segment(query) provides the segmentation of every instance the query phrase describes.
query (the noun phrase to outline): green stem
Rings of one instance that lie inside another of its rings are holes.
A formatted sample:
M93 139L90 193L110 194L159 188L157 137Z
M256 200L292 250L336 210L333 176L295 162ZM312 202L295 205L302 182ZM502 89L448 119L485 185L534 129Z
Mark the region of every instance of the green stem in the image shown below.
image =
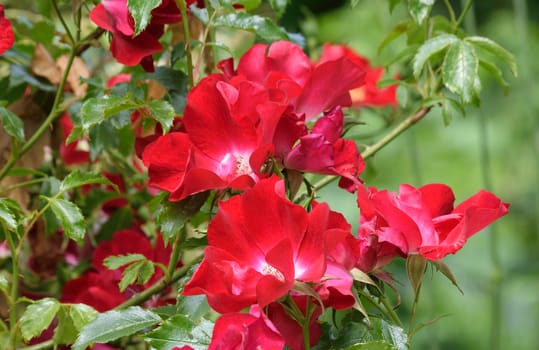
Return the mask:
M456 18L455 13L451 5L449 0L444 0L444 3L448 11L452 25L456 25Z
M41 177L43 178L39 178L26 181L17 183L6 187L1 190L0 189L0 194L6 193L14 189L21 187L23 187L35 184L42 183L47 178Z
M52 0L52 4L54 9L66 32L71 42L70 44L74 47L75 41L76 43L75 38L72 34L63 17L59 8L56 0Z
M419 300L419 297L421 289L422 284L420 283L417 288L417 292L416 292L412 306L412 309L410 314L409 329L408 335L409 337L410 342L415 332L414 329L415 317Z
M373 156L403 132L415 124L425 116L431 110L432 106L426 106L428 107L423 107L414 114L408 117L376 143L371 146L368 146L362 154L363 159L365 160ZM334 175L328 175L313 185L314 190L319 190L333 181L338 177Z
M12 259L12 276L9 306L10 332L10 343L11 349L16 349L17 341L17 313L16 306L18 298L19 269L18 260L19 255L17 253L16 245L10 232L8 231L6 235Z
M466 0L466 3L465 3L462 11L458 19L457 20L455 27L457 28L461 25L465 18L473 3L473 1L471 0Z
M402 323L396 314L393 309L386 300L389 307L385 306L383 301L381 299L377 300L369 293L362 289L358 288L357 290L360 295L369 302L375 307L384 315L387 320L391 320L393 323L402 327ZM379 302L382 301L382 304Z
M304 318L302 324L302 330L304 342L304 349L306 350L310 350L310 332L309 325L310 327L311 309L311 301L309 296L308 295L306 302L306 309Z
M17 153L18 154L12 156L0 171L0 180L4 178L9 170L14 166L15 162L28 152L44 133L45 131L49 129L52 124L60 114L59 106L62 99L65 84L77 50L77 46L75 44L71 50L66 67L59 85L50 113L45 120L31 137L26 142Z
M208 36L211 43L216 43L215 29L212 25L213 20L217 13L213 8L209 0L204 0L204 4L206 9L208 10L209 18L208 22L207 27L204 33L203 43L204 43L203 50L206 45ZM210 68L206 67L206 70L208 74L212 72L215 67L215 62L217 59L217 49L214 45L210 45L212 66ZM201 52L201 58L203 53Z
M391 320L398 326L402 328L403 328L403 326L402 322L396 313L392 305L390 304L388 299L382 294L379 298L382 303L390 316L391 316Z
M192 89L194 85L193 72L193 66L191 50L190 45L190 35L188 19L187 15L186 0L176 0L176 1L181 13L183 29L184 33L185 47L186 54L188 75L188 84L189 82L188 90Z
M169 263L167 271L165 275L165 282L170 283L172 277L178 263L180 257L181 249L181 244L185 235L185 226L183 226L177 233L175 238L173 250Z
M23 243L25 239L36 222L44 213L50 206L52 201L56 200L58 198L63 195L64 191L60 191L62 192L59 192L54 196L34 215L26 226L26 228L24 232L19 241L19 243L16 248L16 254L19 255L22 249Z

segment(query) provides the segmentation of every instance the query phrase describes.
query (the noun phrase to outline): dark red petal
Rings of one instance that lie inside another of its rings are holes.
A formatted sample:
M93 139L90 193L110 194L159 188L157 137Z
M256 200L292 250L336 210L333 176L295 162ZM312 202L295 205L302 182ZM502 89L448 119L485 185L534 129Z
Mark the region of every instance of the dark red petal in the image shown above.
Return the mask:
M341 106L337 106L328 112L324 114L324 116L317 120L311 131L312 134L319 134L324 135L326 139L330 142L334 142L342 136L343 129L344 117Z
M337 310L351 308L355 303L355 298L352 292L353 279L348 270L341 265L334 262L328 262L326 271L325 272L323 282L317 291L326 307L332 307Z
M136 37L127 36L119 32L113 33L113 38L110 47L111 52L118 62L128 66L134 66L140 63L146 57L158 52L162 51L163 48L158 39L147 30L146 30Z
M172 24L180 22L182 20L180 11L177 5L175 0L163 0L161 5L156 8L151 12L152 17L151 24Z
M202 192L208 190L223 189L227 187L227 183L212 171L207 169L197 168L190 168L186 174L183 182L178 189L172 192L169 200L174 201L183 199L190 195Z
M105 8L101 2L93 8L89 15L90 19L97 25L103 29L111 32L115 32L116 30L114 23L111 16L107 12Z
M429 210L432 217L433 218L443 215L449 214L453 209L453 205L455 198L452 189L448 186L444 184L429 184L424 186L423 186L418 189L421 193L422 198L425 205Z
M256 286L262 275L250 267L239 264L233 255L215 247L209 246L205 249L204 259L195 272L190 281L186 284L182 293L184 295L194 295L205 294L211 307L218 312L222 313L233 312L237 312L250 305L256 303Z
M104 312L112 309L128 299L119 290L118 285L116 280L110 278L108 271L99 273L93 272L87 273L80 277L67 282L64 286L60 300L64 303L83 303L93 307L100 312Z
M183 133L175 132L159 137L156 141L145 147L143 154L143 163L148 167L149 181L149 185L168 191L172 192L179 188L182 184L192 156L192 144L187 135Z
M387 231L384 240L397 246L401 246L401 234L405 237L407 244L407 251L403 251L403 253L416 252L421 245L422 241L421 233L417 225L407 214L397 207L395 201L390 193L384 190L376 193L373 197L372 200L378 214L387 222L388 226L396 229Z
M296 279L307 282L315 282L321 279L326 269L326 249L325 245L326 235L329 218L329 206L325 203L321 203L316 206L309 214L307 230L301 240L299 248L295 257L296 275Z
M284 73L301 86L305 85L309 78L311 70L311 65L308 58L298 45L286 41L278 41L269 46L262 44L256 44L243 55L238 64L237 73L246 77L250 80L263 84L270 72L275 71ZM294 65L289 63L294 61Z
M110 22L114 27L113 32L118 32L124 35L128 36L132 36L134 33L134 22L129 12L127 5L127 1L123 0L102 0L100 6L101 4L106 12Z
M233 101L226 100L231 97L229 93L223 93L224 83L217 85L221 81L219 75L212 75L203 79L188 95L183 120L188 134L194 145L203 153L219 163L226 154L237 156L235 153L251 153L257 145L258 136L253 121L247 116L232 117L231 110Z
M365 72L345 58L334 61L329 61L321 64L315 68L308 83L304 86L304 90L297 103L296 109L298 113L305 113L306 120L310 120L322 112L338 105L345 106L349 106L351 102L349 91L350 90L361 85ZM335 77L339 77L337 81Z
M3 7L4 6L0 5L0 55L1 55L11 48L14 44L15 38L12 27L11 21L4 17L4 12Z
M420 253L428 259L436 260L441 258L448 254L453 254L460 250L466 242L468 238L475 234L490 224L508 213L509 204L502 202L495 194L482 190L466 200L456 207L452 214L458 214L462 216L460 222L447 233L443 232L444 236L442 241L437 245L426 245L420 248Z
M277 243L286 238L290 239L293 244L293 250L296 252L307 227L307 214L304 208L289 201L276 192L277 185L284 182L276 176L274 176L268 179L262 180L251 190L246 192L242 195L242 213L244 217L245 227L255 241L257 246L265 253L272 249Z

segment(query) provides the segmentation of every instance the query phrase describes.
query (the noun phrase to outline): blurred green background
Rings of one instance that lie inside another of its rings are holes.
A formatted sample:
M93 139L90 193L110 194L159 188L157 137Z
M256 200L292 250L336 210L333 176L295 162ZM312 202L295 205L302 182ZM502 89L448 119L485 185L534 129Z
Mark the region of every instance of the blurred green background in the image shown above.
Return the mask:
M423 287L416 322L426 322L442 315L448 315L420 331L413 339L412 349L539 349L539 234L538 225L539 203L539 84L539 60L538 3L521 0L499 1L476 1L466 20L467 32L492 38L516 55L519 66L519 76L515 79L506 74L511 86L508 95L486 75L482 80L481 109L469 108L464 117L454 117L450 125L445 127L440 111L436 110L369 161L363 177L367 185L396 191L401 183L419 185L435 182L446 183L454 189L458 203L483 188L493 191L505 201L511 203L510 214L472 238L458 254L446 257L444 261L451 267L463 291L463 296L441 273L427 274ZM376 65L383 65L403 47L403 42L392 45L377 56L377 47L394 24L406 16L406 9L401 3L390 16L388 1L362 1L352 10L349 1L305 1L293 1L284 22L291 28L302 30L308 37L308 47L328 41L348 44L367 57ZM340 190L333 183L321 196L337 210L342 211L357 229L358 213L354 197ZM397 264L388 268L395 272L402 295L401 318L407 319L413 299L412 292L405 275L398 272L405 269ZM445 15L443 1L437 1L435 12ZM460 14L461 1L452 1L455 9ZM370 144L370 140L359 140L358 144ZM361 134L361 125L353 131Z

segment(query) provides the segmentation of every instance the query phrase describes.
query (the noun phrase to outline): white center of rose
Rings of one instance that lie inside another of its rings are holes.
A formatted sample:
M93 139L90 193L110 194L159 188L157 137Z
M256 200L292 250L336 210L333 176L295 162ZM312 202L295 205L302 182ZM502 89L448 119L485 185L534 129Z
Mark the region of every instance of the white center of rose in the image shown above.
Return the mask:
M285 280L285 278L283 274L277 269L271 265L264 263L263 267L261 272L265 275L271 275L277 278L279 281L284 282Z
M248 175L251 173L251 169L248 160L242 156L237 156L236 158L236 162L235 175L238 176L244 175Z

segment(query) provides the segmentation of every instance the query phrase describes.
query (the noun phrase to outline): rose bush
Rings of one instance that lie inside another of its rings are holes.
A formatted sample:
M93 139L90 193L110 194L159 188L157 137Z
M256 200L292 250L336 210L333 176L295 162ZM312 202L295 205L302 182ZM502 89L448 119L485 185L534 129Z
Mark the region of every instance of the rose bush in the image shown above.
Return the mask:
M479 99L478 64L486 60L475 52L483 49L513 67L512 55L490 39L454 33L460 23L454 18L436 20L429 16L432 4L409 0L408 32L411 51L396 62L414 67L396 74L382 87L387 72L345 45L323 44L317 59L305 52L304 41L257 12L261 1L147 1L103 0L94 4L73 2L73 23L67 21L66 10L53 0L53 9L64 31L39 43L18 23L13 27L0 4L0 56L12 74L4 79L9 93L2 95L2 152L0 212L0 248L9 273L0 275L0 285L7 307L0 333L2 348L44 349L51 347L127 349L134 345L158 349L351 349L407 349L417 328L406 330L392 303L391 287L401 299L392 276L384 268L397 258L406 258L407 273L417 302L423 276L430 263L457 285L455 277L441 259L460 250L469 238L508 213L509 204L483 189L455 207L453 190L447 185L401 186L398 194L368 186L361 177L369 158L440 105L470 105ZM397 88L409 89L415 110L368 147L347 132L364 124L361 113L367 108L395 116L408 110L397 99ZM359 229L356 233L345 217L319 198L319 190L337 178L346 195L357 197ZM217 41L220 28L253 32L251 45L243 54L218 60L224 53L238 53L231 43ZM264 8L278 18L285 12L288 2L269 1ZM26 116L36 109L46 116L35 125ZM90 61L104 55L105 68ZM420 31L425 22L434 26L436 31ZM30 56L34 57L24 67L18 62ZM49 259L46 269L37 265Z

